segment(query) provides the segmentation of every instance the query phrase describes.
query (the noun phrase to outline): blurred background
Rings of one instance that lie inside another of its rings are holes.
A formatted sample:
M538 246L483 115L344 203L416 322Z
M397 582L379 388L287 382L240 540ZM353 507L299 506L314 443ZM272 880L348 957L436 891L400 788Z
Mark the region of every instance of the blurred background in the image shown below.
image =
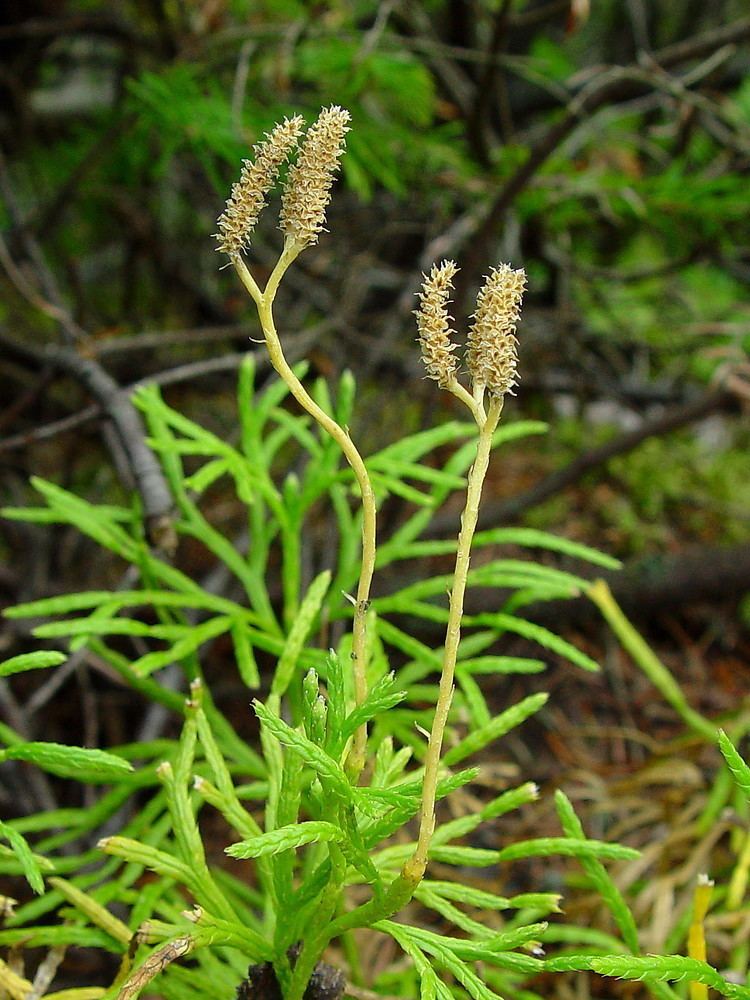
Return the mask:
M141 0L111 4L87 0L7 0L0 15L0 491L7 504L35 503L28 477L38 474L97 502L120 501L133 487L128 461L106 417L118 388L155 379L170 403L229 437L237 432L234 395L237 365L259 330L251 304L215 249L216 221L242 160L273 122L298 111L311 121L321 106L337 102L352 112L352 128L325 235L285 278L277 307L288 352L328 378L351 367L361 388L353 434L366 454L403 434L461 414L420 372L412 312L422 273L444 256L461 265L454 313L465 326L481 276L499 260L526 267L529 289L519 334L522 383L505 419L544 419L550 432L507 447L491 469L482 523L537 526L601 548L625 562L611 581L615 594L677 676L695 707L712 715L736 707L750 689L750 465L747 459L750 327L750 17L744 0L460 0L302 3L295 0ZM542 609L539 617L606 664L602 678L571 678L569 670L544 676L556 699L534 749L540 779L560 780L556 768L612 779L633 774L649 757L652 734L679 732L679 725L582 600ZM0 596L6 605L57 592L117 585L121 569L74 531L7 520L0 527ZM2 708L17 729L69 742L82 706L107 706L108 741L128 738L127 693L83 661L68 675L66 704L34 693L35 678L2 687ZM250 261L261 280L275 261L281 243L273 202L262 218ZM184 539L174 559L181 568L204 580L214 567ZM207 516L229 533L238 517L235 499L213 493ZM3 656L34 647L26 622L13 622L0 641ZM447 537L456 527L456 512L448 509L431 530ZM673 774L689 794L703 780L697 769ZM397 509L384 511L384 535L398 518Z

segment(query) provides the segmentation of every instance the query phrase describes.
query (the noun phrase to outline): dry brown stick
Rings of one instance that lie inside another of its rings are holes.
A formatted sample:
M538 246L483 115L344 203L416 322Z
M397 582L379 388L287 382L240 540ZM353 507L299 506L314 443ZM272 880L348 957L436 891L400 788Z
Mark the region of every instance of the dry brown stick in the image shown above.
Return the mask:
M69 374L82 384L97 401L111 420L128 461L128 469L135 487L141 495L148 539L154 544L168 552L176 543L172 521L173 500L159 461L146 444L144 427L140 416L128 396L96 360L82 356L72 345L87 337L65 306L54 276L47 266L40 248L28 228L18 205L4 158L0 152L0 187L21 242L38 275L42 293L36 291L19 272L4 243L0 237L0 261L20 292L40 310L55 319L65 344L43 348L19 343L14 346L17 354L43 367L50 365Z
M486 51L486 61L482 67L476 90L474 105L468 120L468 133L475 151L481 163L486 167L490 164L489 148L485 129L489 129L488 114L493 102L495 81L499 68L498 55L505 46L508 30L511 4L510 0L502 0L498 10L494 12L492 33Z
M642 77L643 71L639 68L632 70L618 68L607 73L605 79L592 85L571 104L562 118L551 126L538 142L531 147L525 160L511 176L493 201L489 211L468 247L463 262L463 275L456 283L456 308L460 310L466 298L471 284L477 280L481 260L494 258L487 248L493 243L505 222L506 214L516 199L527 186L532 178L568 135L582 120L612 99L629 97L640 91L632 85L632 75L638 75L638 88L643 89Z
M428 44L425 56L435 76L439 80L446 92L466 118L471 113L473 86L470 79L463 68L447 55L445 46L438 43L434 45ZM430 42L436 41L433 20L421 4L400 4L397 9L398 18L405 22L407 40L410 33Z
M237 352L218 357L184 364L141 379L122 388L121 392L127 396L142 385L172 385L213 374L236 370L247 356L249 352ZM45 440L79 427L100 416L105 408L101 405L94 404L68 416L36 428L0 440L0 453L28 446L38 441ZM318 325L290 341L288 356L293 363L308 355L323 326ZM258 370L268 367L267 352L258 351L252 353ZM0 341L8 351L21 350L27 345L21 345L0 334Z
M736 599L750 589L750 543L731 546L696 545L675 553L652 553L629 561L619 571L585 570L582 575L606 579L617 602L627 615L643 619L669 610L703 602L718 602ZM522 610L523 616L553 628L563 623L567 627L594 620L600 613L586 596L570 600L546 602L528 606ZM477 593L476 597L481 603L485 598ZM495 611L498 602L495 597L493 607Z
M168 551L174 546L172 523L173 500L159 461L146 443L143 422L128 395L94 359L81 357L77 352L65 347L57 347L46 351L49 362L71 375L84 385L111 419L127 457L134 484L142 499L148 535L151 542Z
M695 58L700 58L707 54L728 44L746 41L750 38L750 16L732 22L719 28L711 30L665 47L652 54L653 60L665 69Z
M648 438L664 435L732 404L736 399L735 394L723 387L708 392L694 400L678 407L673 407L658 416L642 422L640 426L578 456L572 461L544 477L528 490L510 498L485 502L480 513L479 528L493 527L514 519L578 482L589 472L605 464L613 458L631 451ZM435 517L428 532L435 537L449 534L455 530L456 515Z
M126 393L110 375L93 359L81 356L74 348L62 345L58 346L37 347L28 343L14 342L12 353L37 367L51 366L70 375L80 382L97 401L101 409L111 420L126 455L133 482L142 499L149 538L153 543L168 548L172 542L171 514L173 506L172 497L158 461L146 444L144 428L140 416ZM9 338L4 338L7 347Z
M28 280L22 271L16 264L4 239L0 235L0 262L9 279L19 293L26 301L40 312L59 324L67 341L72 342L77 338L79 331L65 310L44 298Z
M245 324L236 323L225 325L178 329L144 331L133 335L117 335L93 341L89 346L90 353L99 358L142 351L159 351L167 347L203 346L211 342L228 342L247 339L247 329Z
M34 306L57 322L62 339L69 344L85 337L84 332L64 305L55 277L47 265L38 242L27 224L15 195L5 156L0 149L0 190L7 207L14 231L36 273L41 290L40 294L16 266L9 249L2 241L2 263L9 277L21 294Z
M527 30L556 17L569 14L570 6L570 0L550 0L550 2L542 3L538 6L530 6L512 15L510 23L514 29L522 28Z
M648 76L652 76L652 86L657 84L657 77L637 64L623 67L614 67L604 71L580 90L561 119L552 125L536 144L532 146L526 159L511 176L495 198L487 216L477 231L464 258L463 280L457 282L455 303L459 309L466 296L469 283L477 279L481 261L493 255L487 253L488 245L494 241L504 222L507 211L532 178L581 120L612 100L621 100L635 96L649 88ZM744 18L722 28L665 48L653 54L651 64L664 69L703 55L732 42L738 42L750 37L750 18Z
M27 431L21 432L0 440L0 453L27 447L33 443L49 439L79 427L100 416L103 408L95 403L73 414Z
M21 416L45 394L54 374L51 368L39 373L39 377L12 401L9 405L0 412L0 433L4 432L5 428L13 426L16 420Z
M84 34L101 36L145 48L154 48L146 36L136 34L126 22L114 17L94 15L74 15L67 17L30 17L17 24L4 24L0 26L0 40L13 40L21 38L57 38L63 35Z

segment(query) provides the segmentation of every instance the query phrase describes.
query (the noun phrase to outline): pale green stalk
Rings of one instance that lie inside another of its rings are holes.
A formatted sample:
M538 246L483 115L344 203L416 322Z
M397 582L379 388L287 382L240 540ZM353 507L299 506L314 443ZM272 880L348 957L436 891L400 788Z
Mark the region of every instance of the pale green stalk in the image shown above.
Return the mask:
M285 1000L302 1000L314 970L330 939L331 920L340 902L346 874L346 860L337 846L332 844L330 854L332 866L331 878L322 894L320 901L310 921L310 931L304 940L302 949L296 961L289 985L284 994Z
M716 742L718 734L716 727L708 720L691 707L678 683L668 669L659 659L624 614L605 580L599 578L588 588L587 595L598 608L625 649L631 656L636 664L688 726L711 742Z
M426 759L420 815L420 827L415 852L382 896L332 920L331 905L333 898L339 898L343 883L334 877L327 888L312 924L319 929L307 938L285 995L285 1000L300 1000L319 957L332 939L356 927L369 926L398 912L410 901L424 874L433 830L438 775L443 738L451 703L472 542L477 523L482 489L489 463L493 436L502 412L503 396L492 395L486 415L480 395L476 400L467 394L469 400L464 400L473 412L479 428L476 457L469 475L466 500L458 542L453 588L450 597L450 606L439 694Z
M745 833L743 843L736 863L731 875L726 900L727 910L737 910L742 906L746 893L750 870L750 833Z
M458 382L458 366L447 307L456 264L445 260L426 276L416 317L427 374L467 405L479 428L476 456L468 478L466 502L461 521L439 691L424 767L419 831L414 853L388 888L357 909L334 918L344 885L347 863L332 850L333 871L320 899L292 975L281 957L277 971L285 1000L301 1000L320 955L334 936L391 916L409 902L424 875L435 824L435 810L442 745L451 704L472 544L495 431L502 411L504 395L515 385L517 358L515 332L525 280L524 273L504 264L494 268L479 292L466 356L473 386L471 393ZM316 242L324 223L332 180L342 152L350 114L336 105L324 110L306 135L295 164L289 170L282 201L281 227L286 236L285 247L263 291L243 263L242 252L279 167L298 138L300 126L296 119L278 126L258 150L258 165L246 169L219 221L222 249L227 252L243 284L255 302L272 366L290 389L291 394L341 448L357 479L363 503L362 562L354 609L352 652L356 703L361 704L366 696L366 616L375 561L376 515L374 495L365 465L347 432L311 398L287 362L274 324L273 307L276 291L288 267L305 247ZM355 733L345 766L350 781L356 782L365 765L367 730L364 724Z
M93 924L101 928L113 938L126 946L130 944L133 934L130 928L94 899L72 883L57 877L51 877L48 881L51 886L59 891L68 902L90 919Z
M694 890L693 905L693 912L688 937L688 957L706 963L707 956L704 921L709 909L714 883L705 875L699 875L697 884ZM689 992L690 1000L708 1000L708 989L705 983L692 980L689 984Z
M243 284L255 302L272 365L288 386L295 399L338 444L353 471L361 493L363 511L361 568L354 606L352 653L355 700L358 706L367 695L366 666L366 618L376 553L376 509L374 492L363 460L347 431L343 428L312 399L286 360L275 325L273 307L276 291L285 272L304 247L287 238L282 253L269 279L265 290L261 291L239 254L231 255L232 262ZM347 762L347 770L353 781L357 780L365 764L367 733L366 724L357 730Z
M472 543L477 523L483 484L488 467L494 433L501 415L505 395L512 390L516 380L517 355L515 334L525 282L524 272L503 263L492 269L478 293L477 306L469 333L466 360L471 378L472 392L468 392L457 380L458 367L447 308L452 281L457 269L454 262L445 260L425 276L417 316L422 356L428 375L466 404L474 417L479 429L476 457L468 477L466 502L461 519L438 697L425 760L418 836L415 850L391 888L395 894L416 889L424 875L435 824L435 806L442 745L453 695L455 673ZM484 403L486 396L490 399L486 412Z
M482 489L490 458L493 435L502 413L503 397L492 396L485 419L480 424L476 457L468 477L466 504L461 519L452 589L450 594L449 611L439 691L426 757L420 813L420 824L416 848L412 857L403 867L402 876L408 883L419 884L426 868L429 848L435 822L435 805L439 767L444 733L452 700L455 669L460 638L465 594L471 554L471 547L477 523Z

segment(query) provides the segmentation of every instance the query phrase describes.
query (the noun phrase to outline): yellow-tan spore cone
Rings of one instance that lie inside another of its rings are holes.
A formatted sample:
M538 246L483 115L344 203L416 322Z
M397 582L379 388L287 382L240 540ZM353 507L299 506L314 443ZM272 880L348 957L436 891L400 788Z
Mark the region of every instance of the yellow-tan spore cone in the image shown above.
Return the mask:
M458 346L450 340L454 332L451 326L451 318L447 309L452 287L452 280L458 269L454 261L445 260L439 265L433 265L429 276L425 276L421 292L417 294L421 303L416 311L418 333L422 356L428 377L436 380L442 388L446 388L455 381L458 365L453 353Z
M266 203L266 197L276 181L281 166L297 146L304 122L301 116L295 116L275 126L262 142L253 147L255 159L243 161L243 166L239 180L233 185L225 210L218 220L218 249L232 256L241 254L248 247L250 236Z
M483 386L493 395L500 396L511 393L517 382L517 354L516 325L520 317L521 304L526 282L525 272L501 263L497 268L493 268L479 292L474 320L469 332L467 356L467 363L475 388Z
M280 227L288 239L302 249L317 242L326 220L325 212L330 200L332 184L345 148L345 138L350 118L349 112L336 105L322 110L317 120L310 126L302 143L296 162L290 167L283 193Z

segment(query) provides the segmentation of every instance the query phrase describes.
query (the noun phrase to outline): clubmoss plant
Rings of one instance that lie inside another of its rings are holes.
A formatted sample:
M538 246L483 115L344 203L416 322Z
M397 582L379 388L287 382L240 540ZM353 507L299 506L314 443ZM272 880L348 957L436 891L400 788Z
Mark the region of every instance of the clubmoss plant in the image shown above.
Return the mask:
M423 286L417 317L422 356L428 376L435 379L441 387L452 393L468 407L478 427L477 453L468 477L466 502L462 515L450 599L439 691L426 757L419 834L415 851L402 873L407 885L417 885L424 875L434 824L435 797L443 738L452 698L472 545L478 518L482 488L488 467L493 436L501 416L504 399L515 383L517 359L515 333L525 281L524 272L502 265L493 271L479 292L475 317L470 331L467 362L471 380L471 393L458 380L455 352L457 345L450 341L450 318L447 311L451 281L457 269L452 260L433 267Z
M389 916L408 901L424 875L435 821L434 813L442 742L451 704L472 543L477 523L482 486L488 467L493 435L500 419L505 396L516 383L517 356L515 335L525 283L525 273L502 264L493 270L479 292L466 357L470 378L470 392L460 383L447 306L457 264L447 260L433 267L421 290L417 320L422 356L428 376L465 403L478 427L477 451L469 476L454 569L439 690L425 762L419 833L414 853L402 870L399 882L392 885L381 916ZM286 361L273 317L273 301L285 271L305 248L316 243L325 223L325 212L348 130L349 113L335 106L323 110L304 138L297 158L289 170L282 200L280 227L286 236L283 251L264 289L260 290L242 257L279 166L295 146L301 128L296 118L277 126L256 149L256 166L246 164L219 221L221 251L225 251L255 303L272 364L300 403L341 447L357 478L363 505L362 566L356 595L352 654L357 705L361 705L367 696L366 619L376 552L376 514L374 493L364 462L345 429L336 424L310 397ZM346 768L355 779L364 767L367 732L365 723L357 730Z
M248 246L261 209L281 165L296 147L302 128L302 118L296 117L276 127L256 149L255 164L246 164L219 220L219 249L227 253L242 282L255 303L272 365L290 389L292 395L341 448L357 479L363 507L361 571L353 603L355 607L352 656L357 704L362 704L366 695L366 620L376 553L376 509L374 492L364 461L346 431L313 400L287 361L275 325L273 306L278 287L286 271L304 249L316 243L325 225L325 213L334 179L344 147L350 117L348 112L335 105L324 110L306 133L296 160L290 168L283 193L280 226L285 235L283 251L262 291L245 264L242 254ZM356 778L364 766L367 734L364 724L357 732L347 763L347 770Z
M348 434L354 401L354 380L345 372L334 401L324 380L306 383L306 366L288 363L276 325L273 302L287 269L320 235L350 120L346 111L331 106L306 130L299 116L283 121L256 146L219 219L218 241L256 306L268 356L280 379L257 388L258 358L249 354L239 374L237 447L171 408L151 386L136 395L175 499L178 532L194 539L230 573L234 587L229 596L212 594L147 546L138 507L93 505L50 483L35 481L45 506L4 514L26 520L74 525L137 572L125 589L61 595L10 609L9 617L50 617L33 632L98 657L139 696L179 718L180 736L100 750L27 740L0 724L0 761L9 768L31 764L59 778L106 786L90 808L51 810L0 824L0 874L23 874L36 896L15 908L0 897L0 946L10 949L13 964L0 962L0 994L16 1000L134 1000L145 991L168 1000L334 1000L372 989L409 1000L530 1000L529 979L542 971L590 970L645 980L651 993L665 1000L675 997L665 981L687 977L746 999L694 953L660 959L642 956L633 914L602 862L637 858L629 848L588 838L569 800L560 792L555 801L564 836L531 838L488 849L465 842L480 827L534 801L539 791L532 782L480 791L482 805L437 822L436 802L481 779L479 768L461 766L542 708L547 695L534 693L494 715L481 688L482 676L539 672L542 660L493 653L497 641L515 633L589 671L598 666L579 649L521 615L526 604L582 594L589 583L573 572L495 555L497 545L539 547L610 568L617 562L583 545L526 528L476 529L482 488L493 447L545 428L530 421L499 427L503 404L517 381L516 331L524 287L524 273L503 263L492 269L479 293L462 366L448 310L455 262L433 266L418 296L417 329L427 375L465 404L471 417L403 438L364 460ZM466 877L466 872L552 854L576 858L609 911L618 936L546 919L561 912L557 893L501 894ZM230 641L242 690L254 691L261 746L252 748L217 706L204 674L204 653L219 636ZM253 230L287 161L281 204L282 251L263 288L246 262ZM47 991L66 946L99 948L115 961L110 985ZM241 550L204 516L200 497L218 480L227 479L247 509L249 548ZM339 547L306 579L299 550L307 516L325 500L339 524ZM665 697L702 736L715 731L686 712L664 670L654 666L598 588L590 593ZM409 958L369 982L354 932L387 934ZM372 573L412 565L425 556L455 556L453 571L406 584L393 572L383 594L371 598ZM458 489L465 497L458 541L420 539L435 509ZM199 823L203 809L215 809L228 828L228 869L212 860ZM416 508L376 547L376 504L393 494ZM0 663L0 677L31 669L54 669L66 655L45 650ZM495 588L499 610L466 615L464 597L473 586ZM743 793L750 787L750 771L727 736L719 745ZM32 982L19 959L19 949L49 949ZM403 624L418 620L446 631L436 648ZM281 457L294 448L304 459L300 475L280 473ZM181 668L182 690L164 683L161 670L176 663ZM458 446L443 467L424 458L449 443ZM343 633L327 651L323 623ZM280 597L268 585L275 565L280 566ZM440 921L439 934L421 918L426 909ZM488 554L476 568L471 565L472 547ZM563 952L544 958L545 944L560 944ZM289 412L289 395L302 406L302 414ZM734 896L748 866L739 864Z

